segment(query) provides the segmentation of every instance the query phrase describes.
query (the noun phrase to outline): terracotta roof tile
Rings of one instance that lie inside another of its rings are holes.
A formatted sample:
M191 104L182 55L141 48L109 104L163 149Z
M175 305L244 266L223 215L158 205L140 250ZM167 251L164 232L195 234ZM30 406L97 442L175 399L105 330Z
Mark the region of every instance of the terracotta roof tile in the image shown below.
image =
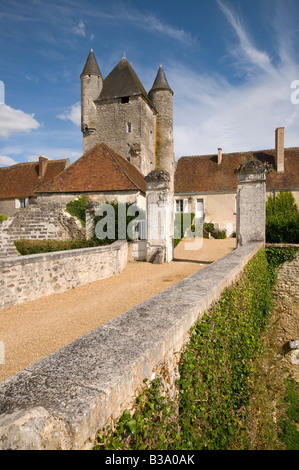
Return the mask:
M85 155L84 155L71 165L61 174L37 189L39 193L47 193L88 192L127 191L138 190L145 194L145 181L143 175L127 160L102 142L95 146Z
M287 189L299 189L299 148L290 148L285 150L285 171L282 173L277 173L275 169L275 150L269 150L237 153L223 154L221 164L217 164L217 155L213 155L182 157L178 160L175 176L175 193L194 193L207 192L230 191L236 191L237 187L237 178L234 171L237 167L251 155L252 155L264 162L270 163L273 167L273 171L267 175L267 190L276 189L276 190Z
M35 162L21 163L7 167L0 168L0 199L15 198L24 198L36 196L36 188L41 184L48 181L63 171L66 167L69 161L68 159L56 160L51 160L43 159L47 166L43 176L39 176L39 162Z

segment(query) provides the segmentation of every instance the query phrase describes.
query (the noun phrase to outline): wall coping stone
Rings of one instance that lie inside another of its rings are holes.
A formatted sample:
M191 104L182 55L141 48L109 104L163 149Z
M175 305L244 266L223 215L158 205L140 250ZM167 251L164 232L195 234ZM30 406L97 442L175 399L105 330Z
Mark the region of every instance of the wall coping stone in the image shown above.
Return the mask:
M77 256L81 254L83 255L96 254L102 252L106 252L118 250L126 243L126 240L118 240L109 245L68 250L63 250L54 252L34 254L30 255L18 256L13 256L0 258L0 269L17 265L24 265L29 263L33 263L42 261L53 260L64 258L68 258Z
M37 449L59 449L72 450L88 448L88 442L93 444L96 431L111 422L111 419L119 418L126 407L132 406L134 399L145 378L152 380L156 369L170 351L180 352L188 340L190 329L209 306L219 299L224 289L237 279L248 262L264 244L260 242L252 242L237 249L222 258L99 327L29 367L0 383L0 449L24 450Z

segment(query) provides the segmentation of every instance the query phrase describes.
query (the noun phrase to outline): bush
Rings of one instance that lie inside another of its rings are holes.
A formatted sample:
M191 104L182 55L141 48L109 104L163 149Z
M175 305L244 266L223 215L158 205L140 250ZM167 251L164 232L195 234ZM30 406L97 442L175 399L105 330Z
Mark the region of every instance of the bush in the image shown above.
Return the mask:
M64 241L50 240L28 240L22 239L14 241L17 251L22 255L28 255L60 251L76 249L87 248L109 244L108 242L104 242L99 240L68 240Z
M69 214L73 216L78 218L78 219L84 228L85 226L85 216L87 201L87 197L84 195L80 195L77 199L66 204L66 209Z
M7 216L3 214L0 214L0 223L8 218L7 217Z
M274 200L273 196L269 196L266 205L266 243L292 243L294 244L299 243L299 213L293 194L287 191L279 193L275 200Z
M222 230L215 229L214 224L211 222L207 223L204 223L204 231L210 233L214 239L223 239L227 238L227 235L225 230L221 231Z
M146 219L145 212L136 206L128 203L119 203L115 201L113 202L109 202L99 205L99 207L103 206L103 215L95 215L94 220L94 239L98 239L100 232L100 240L103 235L103 241L113 242L119 239L126 239L129 241L135 240L137 234L134 230L132 222L138 218L144 222ZM125 214L125 222L123 226L119 224L119 217L122 218L121 214ZM130 209L136 213L130 216ZM108 206L106 211L104 206Z

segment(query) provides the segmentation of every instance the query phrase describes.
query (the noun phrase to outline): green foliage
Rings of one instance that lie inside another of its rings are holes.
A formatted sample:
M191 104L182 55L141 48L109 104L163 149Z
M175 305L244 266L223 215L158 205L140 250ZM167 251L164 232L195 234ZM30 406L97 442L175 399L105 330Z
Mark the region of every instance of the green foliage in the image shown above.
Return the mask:
M20 240L16 240L14 243L17 250L21 255L30 255L34 254L43 253L76 249L87 248L108 244L107 242L102 242L95 240L68 240L64 241L50 240L26 240L22 239Z
M299 243L299 212L293 194L287 191L285 192L280 192L275 199L270 195L266 204L266 239L267 243Z
M175 407L173 402L165 396L162 395L163 387L161 378L157 378L152 383L150 388L144 390L139 396L135 404L136 411L132 417L128 410L125 410L122 416L117 422L113 430L108 426L103 432L98 433L96 444L94 450L119 450L123 449L128 450L166 449L179 437L177 421L171 418L175 415Z
M209 223L204 223L204 225L203 227L205 231L211 234L213 238L218 239L223 239L227 238L227 235L225 230L222 231L215 228L213 223L211 222L207 222Z
M136 413L132 416L127 410L117 423L114 430L107 429L98 436L97 449L165 449L169 450L188 449L196 450L209 449L225 450L250 448L250 439L247 427L251 393L254 361L263 351L262 332L266 327L272 307L272 274L268 270L268 264L265 251L263 248L248 264L244 270L243 274L235 284L225 290L218 303L206 312L191 330L190 340L182 354L179 368L180 378L178 382L179 392L179 417L175 411L176 404L160 394L161 381L155 380L151 387L140 395L136 402Z
M0 214L0 223L8 218L7 217L7 216L3 214Z
M237 284L225 290L218 304L205 314L192 330L191 339L183 355L180 370L180 413L181 441L180 448L189 449L245 449L249 447L249 443L246 425L246 413L249 403L252 360L262 351L261 332L266 323L268 315L272 308L271 286L265 253L262 249L247 266Z
M279 423L280 429L280 437L281 441L285 444L287 450L299 450L299 384L292 378L288 378L286 381L286 388L284 402L285 400L285 412Z
M293 260L299 252L299 248L293 247L282 248L274 247L266 247L265 251L266 253L268 264L268 268L272 284L273 286L276 279L276 272L278 267L285 262Z
M81 195L76 199L66 204L66 209L69 214L75 217L77 217L83 227L85 227L85 215L87 202L87 198L85 195Z
M113 202L107 202L102 205L102 207L107 206L107 210L103 210L103 215L95 215L94 220L94 238L98 240L97 233L97 225L99 223L104 232L107 232L107 236L104 240L111 242L120 239L126 239L131 242L135 236L135 231L131 229L133 220L137 219L145 220L145 211L132 204L126 203L119 203L115 201ZM136 212L130 216L131 211ZM111 230L112 236L108 236Z

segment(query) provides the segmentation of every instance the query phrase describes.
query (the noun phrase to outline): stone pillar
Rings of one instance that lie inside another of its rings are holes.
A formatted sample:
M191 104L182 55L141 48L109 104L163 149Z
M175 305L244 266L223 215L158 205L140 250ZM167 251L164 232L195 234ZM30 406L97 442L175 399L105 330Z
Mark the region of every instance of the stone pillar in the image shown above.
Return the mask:
M169 172L162 170L155 170L146 175L146 195L147 217L147 250L146 257L147 261L154 263L161 264L165 262L170 262L173 258L173 234L174 230L173 215L173 194L171 190L171 178Z
M250 242L258 241L265 242L266 201L266 174L270 171L270 167L265 165L260 161L253 158L242 164L234 171L237 176L237 226L236 230L237 242L237 247L245 245Z

